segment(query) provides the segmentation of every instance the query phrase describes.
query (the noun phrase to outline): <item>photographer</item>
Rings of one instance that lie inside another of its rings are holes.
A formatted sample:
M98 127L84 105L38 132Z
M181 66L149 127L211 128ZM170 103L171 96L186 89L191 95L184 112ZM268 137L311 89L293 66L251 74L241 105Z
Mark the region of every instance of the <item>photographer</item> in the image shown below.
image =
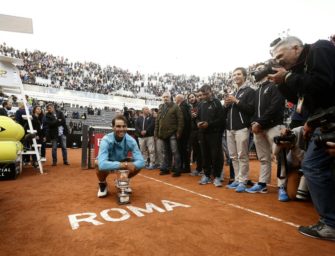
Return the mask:
M295 198L299 200L307 200L309 196L309 193L305 178L301 172L301 164L303 160L306 148L306 142L303 135L303 126L299 126L292 129L285 128L281 130L281 135L274 138L275 145L274 150L275 153L280 156L278 160L279 160L279 171L281 176L283 172L285 176L289 176L289 173L297 172L301 176L298 184L295 184L291 182L291 186L286 188L291 199ZM294 185L292 188L292 183ZM298 187L294 186L298 185Z
M249 189L246 189L247 192L252 193L259 192L263 193L267 192L266 184L270 183L271 179L271 167L272 151L274 142L273 137L280 135L280 130L284 127L283 123L285 104L285 100L279 91L276 85L268 80L266 76L258 82L259 87L256 91L255 104L255 113L252 120L251 128L254 135L254 140L258 158L260 161L260 171L259 182ZM289 198L286 192L286 175L278 175L278 200L285 203ZM254 75L260 72L265 68L264 62L257 65ZM276 155L277 159L278 155Z
M268 76L273 82L277 83L279 89L285 98L297 104L297 112L303 104L312 116L318 109L325 110L334 105L335 85L335 47L330 41L324 40L320 40L311 45L307 44L303 45L302 41L299 38L290 36L278 42L274 47L272 51L273 56L282 67L278 68L272 68L277 72ZM320 216L320 220L315 225L298 227L299 232L307 236L323 239L331 240L335 240L335 186L334 169L333 165L334 161L334 156L329 155L326 151L325 147L317 147L314 141L316 135L320 134L320 130L318 127L314 132L313 137L310 141L302 165L302 169L304 173L313 203ZM305 135L312 133L313 129L305 124Z

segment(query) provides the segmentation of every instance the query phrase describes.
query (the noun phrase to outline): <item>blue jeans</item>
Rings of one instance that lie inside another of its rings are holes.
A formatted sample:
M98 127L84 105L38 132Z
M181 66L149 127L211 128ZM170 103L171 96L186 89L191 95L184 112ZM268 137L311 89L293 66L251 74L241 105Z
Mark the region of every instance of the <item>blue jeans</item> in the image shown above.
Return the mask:
M53 163L57 163L57 142L61 142L60 143L62 150L63 161L64 163L68 162L67 155L67 149L66 136L64 135L62 135L57 138L59 139L53 139L51 140L52 146L52 157Z
M317 211L320 216L320 221L331 227L335 228L335 184L334 157L332 157L326 152L324 147L317 147L314 141L316 135L321 134L318 128L314 133L304 157L302 165L302 170L306 178L308 187L310 192L313 203Z
M178 149L176 135L173 135L168 138L163 140L164 144L164 156L163 165L161 168L161 170L167 170L171 169L172 165L172 158L173 156L175 172L179 173L181 168L181 162L180 155Z

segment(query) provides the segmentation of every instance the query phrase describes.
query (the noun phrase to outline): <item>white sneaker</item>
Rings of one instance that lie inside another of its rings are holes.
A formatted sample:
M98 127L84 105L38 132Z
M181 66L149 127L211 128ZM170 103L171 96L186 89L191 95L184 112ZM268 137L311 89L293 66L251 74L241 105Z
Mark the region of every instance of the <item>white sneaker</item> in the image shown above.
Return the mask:
M99 189L97 195L99 198L106 197L108 192L108 186L106 182L99 182Z
M42 162L46 162L46 158L44 157L43 157L39 160Z

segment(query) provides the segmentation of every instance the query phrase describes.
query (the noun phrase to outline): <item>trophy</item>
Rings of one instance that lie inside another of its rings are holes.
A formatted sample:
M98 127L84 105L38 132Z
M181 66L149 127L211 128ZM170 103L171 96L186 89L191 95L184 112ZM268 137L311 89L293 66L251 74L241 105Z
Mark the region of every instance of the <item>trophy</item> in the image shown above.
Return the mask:
M118 191L117 195L118 197L118 203L121 205L130 203L130 193L128 192L129 190L130 179L128 178L129 170L119 170L117 176L117 178L115 182L116 187Z

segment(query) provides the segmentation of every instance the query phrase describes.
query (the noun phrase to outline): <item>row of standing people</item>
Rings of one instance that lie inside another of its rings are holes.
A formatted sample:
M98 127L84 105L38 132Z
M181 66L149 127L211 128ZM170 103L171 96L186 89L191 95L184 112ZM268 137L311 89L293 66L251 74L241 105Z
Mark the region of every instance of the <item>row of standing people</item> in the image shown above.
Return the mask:
M157 168L156 158L163 157L159 164L161 176L173 172L172 177L178 177L183 172L190 172L190 166L191 148L197 161L197 173L204 173L199 182L203 185L212 183L217 187L222 187L222 176L224 160L222 146L222 134L226 130L229 155L234 171L234 181L226 187L237 192L262 193L267 193L267 185L271 178L271 166L273 137L280 135L280 131L283 126L285 100L274 84L265 79L260 82L257 91L253 90L246 81L247 71L243 68L236 68L233 73L234 81L238 88L234 94L226 95L224 105L214 96L209 85L202 86L198 92L189 94L187 100L181 95L177 95L174 102L172 102L170 92L165 92L162 97L163 101L160 107L156 118L150 115L148 107L143 109L143 115L136 120L135 127L139 136L139 144L145 157L150 159L149 169ZM247 188L249 177L249 141L250 129L254 134L254 140L258 157L261 163L259 181L250 188ZM288 197L285 190L286 179L278 179L279 201L287 201ZM155 155L155 144L157 147Z
M62 111L56 109L53 103L49 103L46 107L46 113L44 114L41 106L37 105L33 107L28 104L28 109L31 113L32 119L31 119L33 130L37 131L35 134L37 143L41 145L41 161L46 161L46 141L49 140L52 145L52 164L53 166L57 165L57 151L58 143L60 144L62 151L63 162L65 165L69 165L67 154L66 141L68 133L68 128L66 124L66 120L64 115ZM26 115L26 110L24 104L21 102L18 109L15 114L12 118L23 127L26 133L29 129L27 120L23 117ZM11 103L6 101L5 101L1 110L0 115L8 116L11 109ZM29 139L23 139L23 142L26 149L31 148L31 136L24 136ZM36 155L32 155L32 164L34 167L38 167ZM30 160L30 156L25 154L23 160L27 164Z

